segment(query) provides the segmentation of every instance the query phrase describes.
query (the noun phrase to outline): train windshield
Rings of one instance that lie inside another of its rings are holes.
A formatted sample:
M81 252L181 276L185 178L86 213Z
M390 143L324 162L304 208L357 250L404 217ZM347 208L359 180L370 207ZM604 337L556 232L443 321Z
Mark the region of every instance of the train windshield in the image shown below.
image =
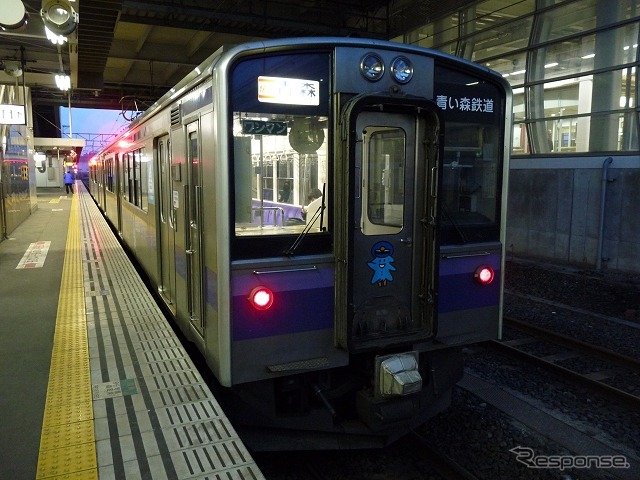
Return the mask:
M241 59L231 70L231 86L230 90L233 142L232 164L233 178L234 231L237 241L270 238L269 242L259 244L261 251L266 252L284 243L287 235L293 238L303 233L312 237L329 230L330 221L329 204L330 181L329 174L329 87L331 75L331 53L324 51L307 53L274 54Z
M445 154L443 176L443 200L442 205L443 243L453 244L495 241L499 240L500 176L501 165L499 161L500 148L498 128L492 126L449 123L445 136Z
M502 155L504 150L503 119L500 114L504 108L504 94L496 86L469 75L439 66L436 71L435 95L437 104L445 120L444 151L441 220L441 244L461 244L492 241L498 241L500 234L500 222L502 171Z
M328 120L325 116L300 116L257 113L253 112L234 112L235 232L237 236L294 234L306 228L310 233L326 231L328 223L328 212L326 208L326 197L328 186L327 128Z

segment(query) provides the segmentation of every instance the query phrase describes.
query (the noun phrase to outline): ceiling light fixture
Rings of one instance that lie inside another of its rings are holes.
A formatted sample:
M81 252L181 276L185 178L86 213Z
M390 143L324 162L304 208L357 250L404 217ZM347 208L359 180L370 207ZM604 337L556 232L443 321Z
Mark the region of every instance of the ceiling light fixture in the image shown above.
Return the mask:
M66 36L58 35L55 34L45 26L45 32L48 39L55 45L62 45L69 40L67 38Z
M14 77L18 77L22 75L23 71L21 65L19 61L5 61L4 64L4 71L10 76Z
M28 15L22 0L3 0L2 5L2 9L0 9L0 30L16 30L24 26L28 20Z
M65 91L69 90L70 86L70 77L67 75L63 74L59 74L55 76L55 78L56 84L59 89L63 91Z
M59 36L66 37L75 31L79 22L79 14L73 9L68 0L43 0L41 12L40 12L44 22L45 30L49 30L54 36L59 37ZM58 38L55 42L47 31L47 37L54 43L62 44Z

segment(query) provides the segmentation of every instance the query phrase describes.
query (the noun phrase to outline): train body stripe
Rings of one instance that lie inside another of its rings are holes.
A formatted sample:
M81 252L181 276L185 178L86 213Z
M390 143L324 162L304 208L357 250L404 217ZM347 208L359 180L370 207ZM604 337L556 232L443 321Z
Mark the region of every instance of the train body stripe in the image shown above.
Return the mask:
M332 264L321 264L317 266L312 264L293 267L273 267L262 269L239 269L232 272L231 290L232 330L233 340L236 341L333 328L334 308L334 270ZM274 301L272 307L264 311L259 311L253 308L248 299L250 292L257 286L268 287L274 294Z
M334 304L333 299L334 291L333 287L321 287L319 288L312 288L274 292L275 298L272 307L265 311L256 310L251 306L246 294L232 297L233 324L232 328L233 340L237 341L318 330L333 329Z
M455 311L473 309L499 305L500 297L500 272L498 271L492 283L488 285L481 285L472 279L473 274L468 272L463 274L440 277L440 283L438 303L438 313L449 313Z
M501 267L501 258L499 254L491 254L484 256L474 256L443 259L440 264L438 308L438 313L448 313L456 311L499 305L500 299ZM474 273L478 267L486 265L494 269L495 277L492 283L488 285L482 285L474 280Z

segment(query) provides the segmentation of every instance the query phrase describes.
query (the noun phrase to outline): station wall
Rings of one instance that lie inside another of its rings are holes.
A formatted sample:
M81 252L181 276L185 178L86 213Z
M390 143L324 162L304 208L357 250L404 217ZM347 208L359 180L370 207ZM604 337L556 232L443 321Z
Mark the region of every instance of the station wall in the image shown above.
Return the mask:
M534 257L593 268L640 272L640 216L638 212L638 193L640 189L640 155L623 156L598 156L579 158L514 159L511 164L507 222L507 251L513 254Z

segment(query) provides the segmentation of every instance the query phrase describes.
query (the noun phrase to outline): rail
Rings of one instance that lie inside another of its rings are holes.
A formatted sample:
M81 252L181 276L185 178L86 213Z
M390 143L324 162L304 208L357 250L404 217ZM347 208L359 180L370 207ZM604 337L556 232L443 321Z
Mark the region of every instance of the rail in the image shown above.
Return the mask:
M560 357L556 355L541 357L517 347L530 343L520 339L508 341L494 341L489 344L509 354L537 364L553 371L575 383L597 391L611 399L634 409L640 409L640 397L610 385L602 381L609 376L600 375L596 372L584 374L554 362ZM612 369L605 370L610 374L621 368L636 374L640 373L640 361L597 346L576 340L540 327L534 326L510 317L504 317L504 325L519 331L536 339L558 345L571 351L574 356L596 358L602 361L612 364Z
M443 453L434 448L433 444L425 439L419 432L412 430L411 433L421 444L425 449L422 453L427 457L431 466L439 476L447 480L478 480L478 477L472 473Z

